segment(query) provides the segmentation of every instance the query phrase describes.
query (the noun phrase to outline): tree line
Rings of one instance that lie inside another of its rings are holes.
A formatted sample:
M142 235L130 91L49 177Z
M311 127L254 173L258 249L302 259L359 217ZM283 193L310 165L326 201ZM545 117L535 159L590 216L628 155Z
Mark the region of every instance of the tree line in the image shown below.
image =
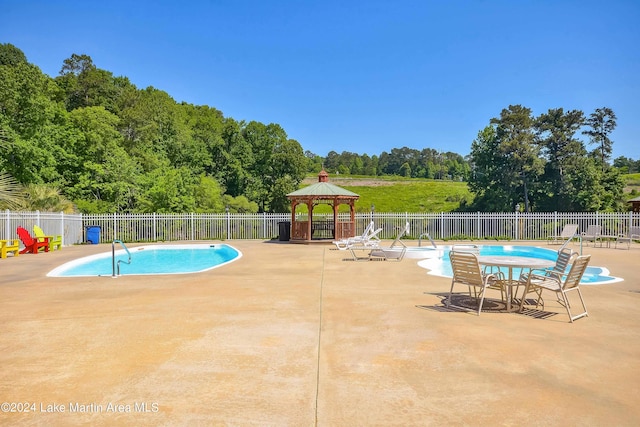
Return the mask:
M63 62L58 77L47 77L37 66L28 62L23 52L9 43L0 45L0 208L22 208L45 210L77 210L87 213L120 212L230 212L288 211L290 207L286 194L297 189L308 172L316 173L322 168L336 174L382 175L467 181L476 199L461 209L511 210L516 202L528 210L602 210L619 208L621 192L619 169L631 172L638 169L638 162L620 157L609 167L612 142L607 138L615 124L615 114L607 109L600 123L592 115L587 118L581 112L554 110L535 119L527 108L512 105L478 134L469 157L427 148L417 150L404 147L374 155L330 151L325 157L303 150L299 142L288 137L281 125L234 120L213 107L176 102L167 92L151 87L139 89L126 78L96 67L90 56L74 54ZM597 148L589 153L574 134L582 127Z

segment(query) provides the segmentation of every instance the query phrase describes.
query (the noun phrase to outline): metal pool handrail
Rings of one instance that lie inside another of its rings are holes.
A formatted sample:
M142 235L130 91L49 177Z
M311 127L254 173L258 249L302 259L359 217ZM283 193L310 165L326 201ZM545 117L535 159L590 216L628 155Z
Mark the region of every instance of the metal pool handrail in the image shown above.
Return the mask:
M128 255L128 259L126 262L127 264L131 264L131 255L128 249L124 243L120 240L115 240L113 241L112 242L112 277L115 278L119 276L120 276L120 263L124 261L122 260L118 260L117 263L117 267L116 269L115 252L115 245L116 243L120 243L125 250ZM117 269L117 273L116 275L116 271Z
M418 246L421 246L422 244L422 238L426 236L430 241L431 243L434 248L437 248L437 246L433 239L431 237L429 233L424 233L420 235L418 241Z

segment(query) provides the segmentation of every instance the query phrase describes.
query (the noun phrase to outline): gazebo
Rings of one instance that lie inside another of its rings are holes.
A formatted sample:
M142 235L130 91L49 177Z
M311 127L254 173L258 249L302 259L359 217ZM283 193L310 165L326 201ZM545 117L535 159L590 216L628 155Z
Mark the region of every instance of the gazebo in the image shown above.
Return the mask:
M640 213L640 197L638 197L628 200L629 201L627 202L632 204L632 211L638 213Z
M328 182L329 180L328 173L323 169L318 175L318 182L286 195L291 202L291 232L290 243L307 243L313 241L336 240L355 236L355 202L359 197L359 195ZM313 208L320 204L326 204L332 206L333 218L329 221L322 220L314 221L313 216ZM349 221L341 221L338 215L340 204L348 204L350 208ZM307 206L308 215L296 220L296 208L303 204Z

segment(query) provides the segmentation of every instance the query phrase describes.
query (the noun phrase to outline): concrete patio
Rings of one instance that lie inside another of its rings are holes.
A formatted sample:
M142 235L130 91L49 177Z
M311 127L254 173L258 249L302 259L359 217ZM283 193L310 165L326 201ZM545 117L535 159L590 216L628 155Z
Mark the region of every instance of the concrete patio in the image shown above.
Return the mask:
M451 279L431 276L411 258L398 262L346 262L349 254L330 245L291 245L283 242L227 241L244 253L240 260L209 272L185 275L73 278L47 278L46 273L60 264L90 254L112 250L110 245L73 246L49 253L0 260L0 402L15 403L1 406L0 425L86 425L357 426L546 425L636 426L640 417L640 245L625 249L584 247L584 252L592 254L591 265L602 266L625 281L614 284L582 287L590 316L569 324L567 313L548 295L545 315L508 313L491 309L479 315L446 309L442 303ZM28 413L10 412L27 407ZM497 291L487 298L499 299Z

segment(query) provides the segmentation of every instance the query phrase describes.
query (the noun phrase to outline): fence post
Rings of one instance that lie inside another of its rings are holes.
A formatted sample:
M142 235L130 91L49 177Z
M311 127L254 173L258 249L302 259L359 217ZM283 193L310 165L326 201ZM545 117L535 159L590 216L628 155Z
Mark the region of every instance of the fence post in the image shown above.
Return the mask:
M60 234L62 237L62 246L64 246L65 237L64 234L64 212L62 211L60 211Z
M8 208L6 211L6 221L5 230L6 234L5 235L6 239L9 239L11 235L10 232L10 212Z
M118 213L114 212L113 219L113 231L112 236L113 234L113 240L117 240L117 220L116 216L117 214Z
M190 231L190 240L195 240L194 235L194 212L190 213L190 226L191 224Z

